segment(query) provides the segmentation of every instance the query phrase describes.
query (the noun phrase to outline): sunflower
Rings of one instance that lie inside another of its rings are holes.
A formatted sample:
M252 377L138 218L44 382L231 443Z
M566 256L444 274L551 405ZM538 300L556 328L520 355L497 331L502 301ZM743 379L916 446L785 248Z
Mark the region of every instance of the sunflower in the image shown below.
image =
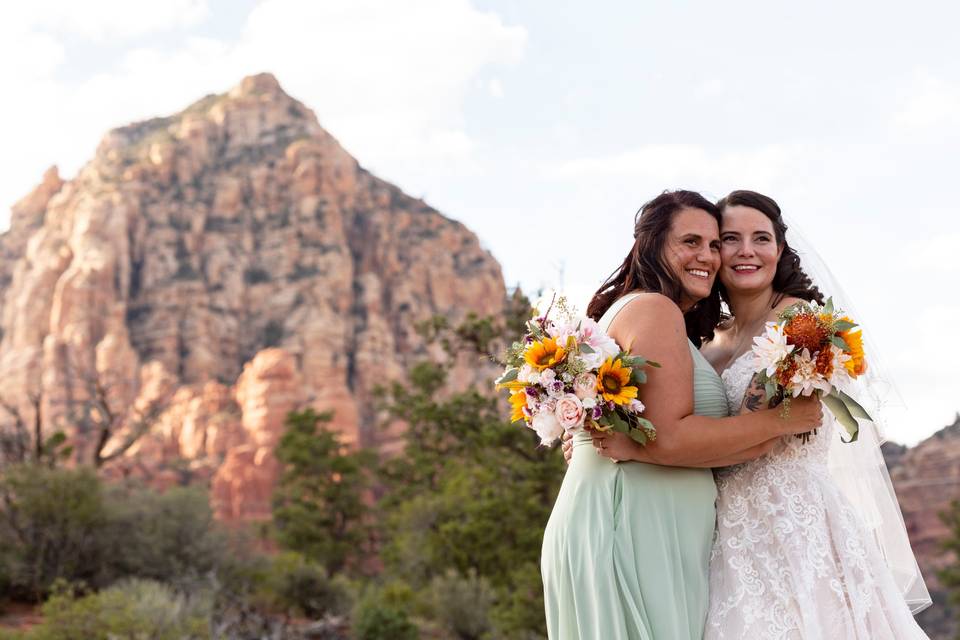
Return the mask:
M819 318L809 313L802 313L795 316L788 321L784 329L788 344L796 345L798 352L807 349L812 353L819 351L828 340L829 332Z
M842 332L838 334L846 343L850 349L848 353L852 358L843 364L851 376L855 378L863 374L866 370L866 365L862 333L858 328Z
M598 370L597 377L597 389L605 401L611 401L620 405L627 404L637 397L638 390L637 386L628 386L632 369L623 366L620 359L607 358Z
M521 420L525 420L526 417L523 411L524 407L526 407L527 399L525 392L521 389L511 394L509 400L511 407L511 414L510 418L511 422L516 422Z
M566 351L562 346L558 345L554 338L547 337L542 340L534 342L524 351L524 358L525 362L535 369L539 371L549 368L564 360L566 356Z

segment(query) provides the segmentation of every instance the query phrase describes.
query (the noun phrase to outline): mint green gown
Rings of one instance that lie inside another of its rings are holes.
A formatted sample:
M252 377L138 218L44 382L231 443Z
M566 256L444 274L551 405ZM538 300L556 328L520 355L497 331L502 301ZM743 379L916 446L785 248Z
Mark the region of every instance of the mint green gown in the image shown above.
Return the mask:
M616 463L597 454L587 433L575 434L573 455L544 534L541 562L548 633L551 640L702 640L708 604L708 566L715 525L716 488L711 469L676 468L635 462ZM728 413L722 380L691 342L694 368L695 414L724 418ZM624 304L624 296L605 315L600 324L605 328Z

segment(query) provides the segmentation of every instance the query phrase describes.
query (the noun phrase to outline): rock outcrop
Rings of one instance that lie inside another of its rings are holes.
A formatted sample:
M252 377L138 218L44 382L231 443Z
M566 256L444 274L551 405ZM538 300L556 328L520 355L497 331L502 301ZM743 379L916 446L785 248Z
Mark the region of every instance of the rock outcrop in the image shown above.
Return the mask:
M468 313L495 314L503 309L505 293L500 267L468 229L364 170L317 121L311 110L286 94L270 74L246 78L227 94L208 96L175 115L132 124L107 133L90 162L72 180L63 181L54 169L13 209L10 230L0 237L0 331L0 399L31 421L38 406L45 430L64 429L82 461L97 459L123 473L151 474L167 483L192 478L209 478L222 513L234 519L263 517L263 493L272 474L269 447L275 442L285 411L308 405L336 412L332 425L348 443L390 447L375 427L370 401L377 386L400 377L427 349L414 325L437 314L455 319Z
M954 423L913 447L904 450L897 447L885 448L885 455L913 548L928 586L935 600L935 606L922 613L919 619L931 638L953 638L958 630L956 613L948 613L946 598L937 577L938 571L958 559L943 551L942 544L949 533L939 514L946 512L953 500L960 500L960 414Z

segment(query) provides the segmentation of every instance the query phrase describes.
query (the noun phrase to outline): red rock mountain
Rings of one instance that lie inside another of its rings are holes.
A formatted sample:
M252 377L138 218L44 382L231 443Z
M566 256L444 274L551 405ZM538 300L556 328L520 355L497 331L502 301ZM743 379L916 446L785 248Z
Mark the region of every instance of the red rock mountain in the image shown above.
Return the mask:
M320 125L310 109L286 94L271 74L248 77L225 95L210 95L173 116L152 119L110 131L76 177L64 182L52 168L39 186L13 207L10 230L0 237L0 379L6 431L39 423L46 434L63 428L81 460L95 460L114 473L138 473L165 484L198 477L211 480L217 509L225 519L266 518L275 464L271 453L288 410L309 405L336 411L334 425L348 442L390 446L374 428L368 402L376 385L401 376L426 350L413 325L434 315L493 314L502 310L506 294L499 266L468 229L364 170Z
M933 640L955 638L960 629L960 612L948 610L946 596L937 578L937 571L959 560L943 550L942 544L949 532L939 515L948 509L952 500L960 500L960 414L954 423L909 449L884 444L884 452L913 547L927 584L935 600L934 606L920 614L919 620Z

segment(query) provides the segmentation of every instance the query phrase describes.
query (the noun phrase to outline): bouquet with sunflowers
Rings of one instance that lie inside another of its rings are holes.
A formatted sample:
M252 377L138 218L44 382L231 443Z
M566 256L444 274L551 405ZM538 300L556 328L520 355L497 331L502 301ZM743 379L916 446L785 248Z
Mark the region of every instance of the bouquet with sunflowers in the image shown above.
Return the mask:
M856 418L871 419L864 407L842 390L867 370L861 330L850 318L834 308L831 298L823 306L813 302L799 302L785 309L778 317L779 321L767 323L765 333L754 339L753 353L768 398L782 397L787 411L790 397L808 396L816 392L846 431L852 443L858 438L859 428ZM797 436L806 440L810 437L808 433Z
M654 424L641 416L645 406L637 399L639 385L646 381L645 366L660 367L656 363L623 351L592 319L575 316L567 307L564 298L559 298L541 316L537 311L526 324L527 332L521 342L514 343L507 352L505 372L496 382L496 388L510 390L511 422L522 421L539 435L542 444L551 445L566 431L574 431L587 427L600 430L612 430L625 433L641 444L656 438ZM559 309L560 321L550 320L549 315L555 306Z

